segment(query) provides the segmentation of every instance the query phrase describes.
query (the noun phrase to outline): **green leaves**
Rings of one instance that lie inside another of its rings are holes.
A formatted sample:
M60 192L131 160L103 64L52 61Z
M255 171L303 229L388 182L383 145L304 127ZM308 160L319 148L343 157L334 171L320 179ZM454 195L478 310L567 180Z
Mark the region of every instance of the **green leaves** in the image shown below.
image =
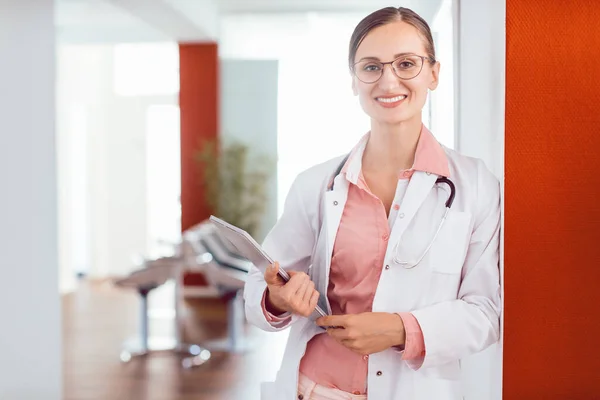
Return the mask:
M201 175L202 184L206 202L213 211L214 215L247 231L254 237L260 228L260 224L265 211L268 198L267 185L275 166L268 156L260 154L254 155L249 146L238 141L230 141L225 143L219 148L217 140L204 140L199 145L199 149L195 155Z

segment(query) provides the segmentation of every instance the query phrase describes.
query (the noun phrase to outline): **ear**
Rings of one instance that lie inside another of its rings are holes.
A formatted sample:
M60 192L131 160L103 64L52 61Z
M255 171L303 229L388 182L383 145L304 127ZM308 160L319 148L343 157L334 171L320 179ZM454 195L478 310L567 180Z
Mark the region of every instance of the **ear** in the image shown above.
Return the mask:
M432 78L431 82L428 87L430 90L434 90L438 87L439 81L439 74L441 66L439 61L432 66L431 73L431 78Z

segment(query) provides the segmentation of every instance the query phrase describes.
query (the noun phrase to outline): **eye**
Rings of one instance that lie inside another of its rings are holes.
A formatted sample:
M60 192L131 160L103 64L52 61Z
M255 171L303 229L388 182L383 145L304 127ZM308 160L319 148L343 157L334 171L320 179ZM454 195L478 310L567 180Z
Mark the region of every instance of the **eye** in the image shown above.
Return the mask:
M402 60L396 64L397 68L404 69L408 69L414 67L415 65L416 64L409 60Z
M363 71L372 72L379 71L381 68L380 64L370 63L369 64L365 64L362 69Z

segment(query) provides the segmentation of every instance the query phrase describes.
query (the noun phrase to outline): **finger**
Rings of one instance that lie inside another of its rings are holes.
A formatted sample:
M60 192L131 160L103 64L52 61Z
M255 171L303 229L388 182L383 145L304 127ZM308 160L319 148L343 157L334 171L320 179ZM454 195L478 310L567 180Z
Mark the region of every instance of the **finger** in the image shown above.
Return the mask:
M346 315L332 315L328 316L322 317L316 320L317 325L322 326L328 326L345 327L347 323L348 316Z
M300 315L305 316L306 312L307 305L304 299L304 294L308 286L309 282L307 281L298 281L298 285L295 291L291 291L296 287L296 281L294 284L290 284L288 289L286 285L286 290L290 304L293 306L295 312Z
M313 291L309 301L309 306L311 313L315 310L319 300L320 296L319 292L313 289Z
M348 340L352 339L349 330L345 329L333 328L328 328L327 331L328 335L341 343L344 341L348 341Z
M268 285L281 285L282 281L281 277L278 275L279 267L280 269L279 264L280 263L276 262L274 263L269 265L266 270L264 276L265 280Z
M301 300L303 297L304 293L306 290L309 284L309 280L305 279L302 279L302 277L299 277L296 279L299 283L296 289L295 295L297 295Z
M289 270L291 271L287 271L289 276L290 276L290 280L296 277L295 279L310 279L310 278L305 272L299 271Z
M299 287L296 293L295 292L291 301L293 303L297 313L303 316L309 316L315 308L310 309L310 299L312 295L312 291L314 290L314 286L311 281L306 281Z
M303 273L295 272L297 273L292 274L289 281L286 284L286 288L288 292L291 296L295 296L296 294L299 290L302 285L307 281L309 281L309 276Z
M314 283L310 280L306 280L301 287L301 291L297 292L302 294L302 298L303 302L307 305L309 305L313 292L315 288Z
M312 289L309 293L308 301L306 296L298 307L298 313L305 317L309 317L314 311L318 302L319 294L316 290Z
M312 281L308 281L305 285L306 289L303 294L302 303L303 315L307 317L311 315L315 308L316 304L311 304L312 298L316 291L314 288L314 284ZM318 301L318 296L317 298ZM318 291L317 294L318 295Z

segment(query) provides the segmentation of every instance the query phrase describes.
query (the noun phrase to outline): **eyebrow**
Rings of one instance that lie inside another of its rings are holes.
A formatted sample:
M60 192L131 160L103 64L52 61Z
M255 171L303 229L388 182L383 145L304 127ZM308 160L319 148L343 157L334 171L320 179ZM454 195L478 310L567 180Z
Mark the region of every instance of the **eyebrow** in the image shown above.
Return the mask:
M402 53L394 54L393 59L396 59L403 56L410 55L414 55L417 53L411 52L404 52ZM358 62L366 60L382 61L377 57L370 56L368 57L364 57L357 61Z

